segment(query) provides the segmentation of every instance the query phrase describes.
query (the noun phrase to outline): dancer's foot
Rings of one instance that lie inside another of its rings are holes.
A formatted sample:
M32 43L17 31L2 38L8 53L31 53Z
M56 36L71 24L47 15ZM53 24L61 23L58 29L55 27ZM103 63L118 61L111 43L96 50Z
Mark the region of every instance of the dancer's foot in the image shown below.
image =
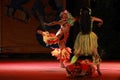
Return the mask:
M61 68L65 68L65 65L61 65Z
M65 66L62 62L61 64L61 68L65 68Z
M100 76L103 74L99 71L101 70L97 70L99 76Z
M96 65L98 74L100 77L102 74L100 71L100 64L98 64Z

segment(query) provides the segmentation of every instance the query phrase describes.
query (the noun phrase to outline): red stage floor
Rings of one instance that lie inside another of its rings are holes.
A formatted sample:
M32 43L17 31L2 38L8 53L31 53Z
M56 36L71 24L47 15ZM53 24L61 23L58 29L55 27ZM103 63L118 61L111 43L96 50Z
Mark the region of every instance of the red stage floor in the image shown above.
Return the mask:
M0 80L69 80L66 76L66 72L64 68L60 68L59 63L56 61L42 61L38 60L40 61L0 61ZM86 77L80 78L78 79L77 80L120 80L120 61L108 61L104 62L104 60L101 64L101 68L102 76L97 76L84 78ZM76 80L75 78L71 80Z

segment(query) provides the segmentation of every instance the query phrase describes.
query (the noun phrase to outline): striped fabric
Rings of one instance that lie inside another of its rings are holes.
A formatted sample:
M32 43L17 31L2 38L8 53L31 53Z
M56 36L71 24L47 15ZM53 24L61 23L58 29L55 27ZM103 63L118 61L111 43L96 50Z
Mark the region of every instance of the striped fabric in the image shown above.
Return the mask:
M98 47L97 38L98 38L94 32L90 32L90 34L87 34L83 35L82 32L78 32L80 33L77 35L76 41L75 39L74 49L75 51L74 52L75 54L86 55L84 56L91 55L92 54L92 50Z

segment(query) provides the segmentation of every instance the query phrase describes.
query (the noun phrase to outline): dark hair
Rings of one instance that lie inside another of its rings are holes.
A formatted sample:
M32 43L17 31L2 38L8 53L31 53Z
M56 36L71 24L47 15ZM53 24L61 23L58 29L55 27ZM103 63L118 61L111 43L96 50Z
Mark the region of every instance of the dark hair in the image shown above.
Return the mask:
M80 10L80 25L82 33L83 34L89 34L91 30L91 12L89 8L83 8L81 9Z

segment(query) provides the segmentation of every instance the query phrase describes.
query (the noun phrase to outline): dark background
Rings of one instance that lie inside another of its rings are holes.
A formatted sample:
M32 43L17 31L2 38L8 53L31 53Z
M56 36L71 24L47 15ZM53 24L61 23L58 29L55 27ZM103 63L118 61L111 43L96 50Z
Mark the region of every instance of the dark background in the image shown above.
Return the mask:
M99 49L99 53L103 59L109 59L116 60L120 60L120 28L120 0L90 0L90 6L87 2L86 4L87 0L66 0L66 8L67 8L69 12L71 12L74 17L78 16L79 15L79 11L82 6L87 6L91 7L92 11L92 16L95 16L100 18L103 19L104 23L102 27L100 28L96 27L96 24L94 24L94 32L98 35L99 39L98 40L99 46L98 51ZM30 44L36 46L35 48L31 47L30 49L34 48L33 49L33 52L27 54L23 52L24 54L19 53L15 54L14 53L6 54L10 52L5 53L1 54L0 53L0 58L8 58L8 57L13 59L20 58L25 58L23 59L30 58L35 59L44 58L42 59L49 58L54 58L50 56L52 55L50 54L44 54L45 51L49 53L50 53L49 50L46 49L38 45L37 41L35 42L34 38L32 44L31 43L32 40L30 39L31 40L25 40L27 41L29 41ZM67 46L71 46L69 47L73 48L73 44L76 36L79 31L78 27L77 25L73 25L75 26L71 27L70 35L71 35L68 40L67 45ZM39 22L35 21L36 20L32 18L32 22L30 25L30 23L24 24L23 22L22 24L16 21L17 22L13 22L13 20L10 20L12 25L14 25L14 23L18 23L15 25L19 24L24 26L21 27L27 26L31 27L31 24L34 26L35 26L34 29L35 31L37 27ZM9 22L9 18L5 16L6 20L5 21ZM33 33L35 32L33 30L33 32L29 34L36 37ZM37 52L34 52L37 48L38 50L37 54L33 54ZM2 22L4 21L1 21L1 26L3 26ZM9 28L9 23L7 23L7 24ZM3 38L4 38L3 34L1 40ZM26 47L22 49L26 50ZM25 41L24 39L23 42L25 42ZM28 46L30 47L29 43ZM2 8L4 6L3 4ZM40 50L41 52L38 51ZM2 16L1 18L3 18ZM4 27L6 27L5 25ZM3 33L1 33L2 35ZM1 13L2 15L2 12ZM27 27L26 28L27 30ZM32 31L32 28L31 29ZM16 34L17 36L17 33Z
M100 18L103 19L104 23L102 27L101 28L97 28L95 24L94 27L94 33L95 31L99 38L98 40L99 44L99 48L98 48L100 52L99 52L102 57L102 58L107 59L120 59L120 27L119 29L120 25L120 1L118 0L91 0L91 2L92 16L95 16ZM79 14L78 10L79 12L80 7L86 5L84 4L80 4L82 5L78 4L82 1L76 0L68 0L67 2L67 4L68 2L67 7L75 17L77 15ZM74 31L78 29L75 29L74 26L71 32L76 32ZM72 36L71 37L72 39Z

